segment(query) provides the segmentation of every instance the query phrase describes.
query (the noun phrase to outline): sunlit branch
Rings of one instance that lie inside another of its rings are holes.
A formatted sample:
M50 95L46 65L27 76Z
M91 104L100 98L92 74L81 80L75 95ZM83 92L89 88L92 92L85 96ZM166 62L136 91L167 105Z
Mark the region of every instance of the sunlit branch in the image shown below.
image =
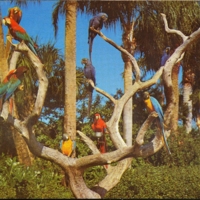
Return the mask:
M92 27L90 27L91 30L95 32L107 42L120 51L127 55L131 61L135 70L136 76L136 80L139 80L141 76L140 74L140 70L136 60L130 53L123 48L118 45L110 39L106 37L103 33L97 30Z
M109 94L103 90L95 86L94 85L93 81L91 79L87 81L90 83L90 84L95 90L109 99L115 104L116 104L116 100Z

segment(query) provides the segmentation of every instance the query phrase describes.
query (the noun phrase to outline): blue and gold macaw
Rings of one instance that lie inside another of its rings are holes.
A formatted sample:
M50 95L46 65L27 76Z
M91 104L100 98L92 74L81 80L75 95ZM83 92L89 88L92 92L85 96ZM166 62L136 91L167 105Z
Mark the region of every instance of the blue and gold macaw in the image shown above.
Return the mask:
M91 79L93 81L94 85L96 85L96 81L95 70L94 66L92 64L89 59L85 58L83 58L81 62L81 64L85 64L84 69L84 74L87 79ZM88 88L89 92L88 110L88 115L89 117L92 102L92 98L93 90L94 88L89 84Z
M70 137L68 135L64 134L63 133L63 137L61 141L60 142L60 148L62 153L67 156L70 157L73 151L75 150L76 146L76 141L72 141Z
M2 21L4 25L6 25L8 28L11 35L15 40L20 41L18 42L24 41L26 44L36 56L38 56L36 51L35 49L37 46L30 37L27 33L25 29L20 26L14 19L8 17L4 17Z
M97 33L91 30L90 31L90 27L94 27L93 28L100 31L103 27L103 23L107 20L108 16L106 13L99 13L99 14L93 17L89 22L88 36L89 52L90 61L92 62L91 56L93 41L97 34Z
M163 52L161 59L161 66L164 66L166 62L171 55L170 54L170 50L171 48L170 47L166 47L166 48Z
M154 110L158 115L158 117L160 125L162 129L162 133L164 141L164 145L167 150L169 154L171 154L167 141L166 136L165 138L164 125L164 118L163 111L158 101L147 92L144 92L143 96L144 102L149 113L153 112Z

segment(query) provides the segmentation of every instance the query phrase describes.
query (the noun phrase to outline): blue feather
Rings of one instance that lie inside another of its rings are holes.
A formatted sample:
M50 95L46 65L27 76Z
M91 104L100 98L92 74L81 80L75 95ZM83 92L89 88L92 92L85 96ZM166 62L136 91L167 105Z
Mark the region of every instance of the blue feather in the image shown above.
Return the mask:
M164 140L165 145L167 150L169 154L171 154L167 141L165 134L164 127L164 118L163 111L159 103L154 97L150 96L150 99L154 108L154 109L158 114L159 122L161 126L162 129L162 133Z

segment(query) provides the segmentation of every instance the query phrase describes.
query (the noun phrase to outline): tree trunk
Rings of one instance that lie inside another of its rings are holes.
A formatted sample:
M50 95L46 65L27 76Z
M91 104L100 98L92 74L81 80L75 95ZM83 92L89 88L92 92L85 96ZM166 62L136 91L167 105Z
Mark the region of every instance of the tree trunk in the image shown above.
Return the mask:
M132 146L132 136L133 112L132 106L133 102L133 98L130 98L124 106L123 113L123 137L125 141L128 146ZM134 51L136 46L135 42L135 38L133 36L133 30L134 22L129 22L125 23L124 21L123 25L124 31L122 39L123 41L123 47L132 55L134 55ZM132 85L132 64L129 57L126 55L122 53L122 58L124 62L124 94Z
M6 56L6 52L4 42L4 37L2 25L2 17L0 12L0 64L1 68L0 73L0 81L1 83L4 77L5 77L8 72L8 66Z
M123 136L125 141L127 145L128 146L132 146L132 112L132 98L130 98L125 105L123 111ZM124 73L124 92L126 92L132 84L132 65L130 61L129 62L125 62Z
M171 120L171 130L175 132L177 131L178 126L178 122L179 106L179 89L178 76L180 67L180 63L179 63L175 64L175 65L172 70L172 82L174 95L175 99L173 112Z
M64 117L64 133L71 137L72 141L76 139L76 1L72 1L68 3L67 4L66 18L65 27L65 98Z
M183 83L184 81L183 90L183 103L187 108L186 118L185 122L184 126L185 124L186 132L189 133L190 133L192 129L192 100L190 99L190 95L192 95L192 85L194 82L194 76L195 76L190 69L189 70L185 70L184 72Z

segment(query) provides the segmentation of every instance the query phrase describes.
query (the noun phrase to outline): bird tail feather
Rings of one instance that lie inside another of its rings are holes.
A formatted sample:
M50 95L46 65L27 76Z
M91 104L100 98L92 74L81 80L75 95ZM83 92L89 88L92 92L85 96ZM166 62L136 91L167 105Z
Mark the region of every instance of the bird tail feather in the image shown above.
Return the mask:
M161 124L162 132L163 137L162 138L164 145L165 148L169 154L171 154L167 141L164 130L164 126L162 122Z
M92 61L91 55L92 53L92 49L93 41L90 37L89 42L89 56L91 63Z
M92 93L94 92L89 91L88 105L88 118L90 116L90 112L92 103Z

